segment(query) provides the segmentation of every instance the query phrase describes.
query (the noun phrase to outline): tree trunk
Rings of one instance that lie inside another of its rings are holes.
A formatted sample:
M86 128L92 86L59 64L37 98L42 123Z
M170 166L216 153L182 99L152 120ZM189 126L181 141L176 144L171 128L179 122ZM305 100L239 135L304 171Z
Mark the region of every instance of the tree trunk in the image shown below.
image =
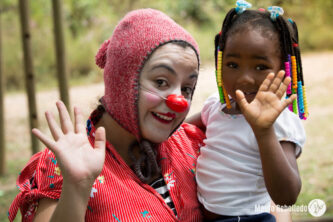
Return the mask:
M55 39L56 58L57 62L57 73L60 91L60 97L66 106L69 112L70 112L70 102L68 90L67 76L66 59L65 46L64 35L63 26L62 5L62 1L60 0L52 0L53 12L54 33Z
M38 118L36 104L34 74L32 56L31 50L30 39L29 16L29 0L19 0L20 21L21 25L21 29L23 48L24 57L24 61L25 81L28 99L30 129L34 128L38 128ZM32 153L35 153L39 151L39 143L37 138L30 132L32 145Z
M5 93L4 86L4 78L2 70L2 42L1 23L1 18L2 12L0 7L0 176L3 176L5 173L5 137L4 124L5 126L4 117L4 91Z

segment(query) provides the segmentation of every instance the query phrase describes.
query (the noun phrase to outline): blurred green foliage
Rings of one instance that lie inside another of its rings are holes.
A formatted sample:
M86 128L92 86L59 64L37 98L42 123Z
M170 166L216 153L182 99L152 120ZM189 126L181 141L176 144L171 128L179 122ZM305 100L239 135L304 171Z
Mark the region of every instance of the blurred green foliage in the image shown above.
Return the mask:
M191 32L197 40L201 49L201 57L203 62L212 61L213 57L213 37L219 30L225 14L235 4L235 0L184 0L180 1L160 0L63 0L63 11L66 27L65 34L68 64L71 84L82 83L79 79L88 79L87 82L102 80L101 72L94 63L94 57L101 43L110 36L119 19L129 11L138 8L156 8L166 13ZM297 22L300 34L300 45L303 51L322 50L333 50L333 1L327 0L290 0L286 1L276 0L258 0L253 3L253 8L266 7L270 5L281 5L285 10L286 16L291 18ZM41 88L56 85L53 29L51 1L39 0L30 0L30 24L32 40L33 59L37 83L37 87ZM7 90L13 91L24 89L22 55L22 48L17 1L9 0L1 0L0 9L2 22L4 69Z

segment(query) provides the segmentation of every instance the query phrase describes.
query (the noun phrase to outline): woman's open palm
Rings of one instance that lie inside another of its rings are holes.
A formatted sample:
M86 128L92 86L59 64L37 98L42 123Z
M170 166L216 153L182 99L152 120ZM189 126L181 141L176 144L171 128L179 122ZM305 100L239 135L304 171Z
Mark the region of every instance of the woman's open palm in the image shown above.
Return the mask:
M75 123L73 125L68 112L64 104L60 101L56 103L58 109L60 120L60 128L52 114L48 112L45 113L49 128L53 137L53 140L37 129L32 130L33 134L53 152L59 164L64 181L78 185L82 184L83 185L91 184L100 173L104 165L105 153L105 130L101 127L96 130L95 135L95 140L94 149L91 145L88 139L85 127L83 123L83 117L79 109L75 107L74 110Z
M280 71L275 77L273 73L268 74L266 78L261 85L253 101L248 103L243 93L240 89L236 91L237 101L246 119L253 128L264 129L272 126L275 121L283 110L296 98L296 95L291 95L288 99L282 100L281 99L285 92L291 80L289 77L284 78L284 71Z

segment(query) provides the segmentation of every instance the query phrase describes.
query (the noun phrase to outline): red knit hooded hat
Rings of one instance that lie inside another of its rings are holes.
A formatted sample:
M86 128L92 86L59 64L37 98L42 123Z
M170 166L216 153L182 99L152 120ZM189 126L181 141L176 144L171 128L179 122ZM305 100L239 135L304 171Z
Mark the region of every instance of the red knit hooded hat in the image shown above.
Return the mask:
M109 114L124 128L134 135L140 140L141 135L140 133L138 119L138 108L139 80L142 69L145 63L153 52L159 47L167 43L174 42L187 42L195 51L199 61L199 51L197 43L191 35L169 17L162 12L152 9L140 9L128 13L119 23L116 27L111 38L103 43L96 56L96 63L99 67L104 68L104 75L105 93L102 99L102 103Z

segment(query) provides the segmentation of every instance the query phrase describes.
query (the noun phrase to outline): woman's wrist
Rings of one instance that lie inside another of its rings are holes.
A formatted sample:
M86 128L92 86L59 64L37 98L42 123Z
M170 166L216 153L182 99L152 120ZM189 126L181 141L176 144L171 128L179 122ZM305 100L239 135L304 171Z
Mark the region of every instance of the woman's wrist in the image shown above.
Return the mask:
M82 200L83 200L87 199L90 195L91 190L94 182L94 180L85 181L81 181L78 183L72 183L65 180L63 182L62 190L62 194L68 194L71 196L76 197L76 196L80 198L81 196Z

